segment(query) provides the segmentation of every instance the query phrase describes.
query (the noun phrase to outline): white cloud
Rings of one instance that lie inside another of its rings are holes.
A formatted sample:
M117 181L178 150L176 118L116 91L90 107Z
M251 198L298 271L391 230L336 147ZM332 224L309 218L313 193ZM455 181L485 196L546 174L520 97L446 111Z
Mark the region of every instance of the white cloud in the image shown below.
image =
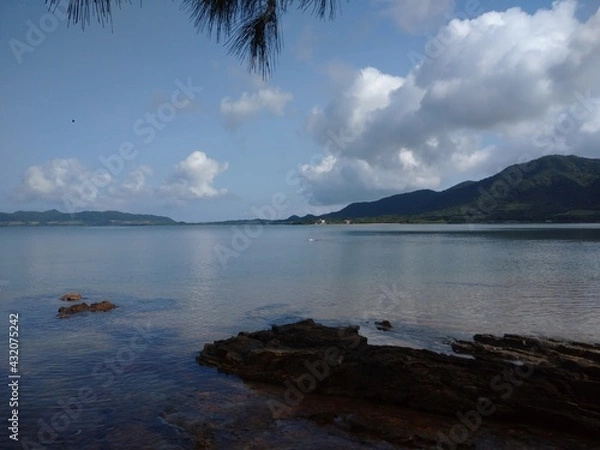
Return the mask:
M16 196L19 200L27 202L42 202L65 211L72 211L86 209L109 209L122 206L131 200L150 196L153 192L153 188L148 184L147 179L153 172L149 166L143 165L136 168L124 175L124 179L121 183L103 167L93 169L74 157L66 159L55 159L45 163L27 168L20 184L15 191Z
M454 8L454 0L382 0L386 5L385 14L393 19L401 30L405 32L415 34L419 33L422 34L435 28L441 25L445 22L447 17L451 15Z
M377 111L387 108L390 103L390 94L405 83L403 78L384 74L374 68L369 67L362 70L357 74L350 87L331 103L326 110L315 109L309 118L308 125L309 131L317 132L323 132L325 123L329 119L345 122L346 139L357 136L363 133Z
M20 185L17 190L17 195L23 199L41 198L42 199L55 199L60 197L66 188L77 175L81 168L79 161L75 159L56 159L44 164L32 166L27 169Z
M299 174L308 182L308 191L313 205L337 205L355 201L369 200L395 194L404 191L435 187L441 181L435 172L417 163L411 166L403 176L399 176L397 168L400 157L400 152L398 152L396 166L390 164L389 168L375 166L362 159L354 158L339 158L331 165L332 160L327 156L319 166L303 165L299 168Z
M228 168L228 163L221 163L209 158L203 152L195 151L182 161L176 164L172 173L158 188L149 183L154 170L148 165L141 165L133 168L120 179L112 176L104 167L92 169L76 158L64 159L55 159L40 165L35 165L27 168L20 184L15 191L16 199L25 202L34 202L54 207L68 212L86 209L97 210L128 208L140 200L148 200L158 196L180 203L188 200L217 197L225 194L227 190L213 187L214 179Z
M308 176L317 176L331 172L335 166L336 160L335 156L331 155L326 155L319 163L311 165L307 164L300 166L301 171Z
M128 173L123 182L118 185L111 186L110 193L117 198L129 199L147 197L151 196L153 192L153 188L148 182L148 178L152 176L154 172L150 166L146 165L140 165Z
M600 153L600 149L591 142L600 138L598 124L597 81L600 77L600 9L583 24L575 17L576 1L554 2L551 10L541 10L531 15L516 7L503 12L489 12L473 19L454 19L424 48L422 62L404 75L383 73L375 68L363 68L323 107L314 108L307 120L307 128L327 156L320 163L303 165L298 169L307 183L311 202L315 204L338 204L421 188L442 188L449 182L474 173L492 173L518 160L523 153L532 158L550 153Z
M112 184L114 180L106 169L91 170L78 160L73 158L67 159L55 159L40 165L35 165L27 168L20 184L15 191L17 198L23 201L32 201L43 200L69 209L76 204L82 206L95 206L101 204L101 189Z
M217 197L227 193L227 189L218 189L213 186L214 179L228 168L228 163L220 163L208 157L204 152L198 151L194 151L185 159L176 164L174 171L160 187L159 192L168 198L175 201L182 202L189 200Z
M266 111L276 116L283 116L286 104L293 99L293 95L288 92L282 91L278 88L263 87L252 93L244 92L239 99L235 101L228 97L222 99L220 105L220 112L226 127L231 130L237 129L246 121L255 116L261 111Z

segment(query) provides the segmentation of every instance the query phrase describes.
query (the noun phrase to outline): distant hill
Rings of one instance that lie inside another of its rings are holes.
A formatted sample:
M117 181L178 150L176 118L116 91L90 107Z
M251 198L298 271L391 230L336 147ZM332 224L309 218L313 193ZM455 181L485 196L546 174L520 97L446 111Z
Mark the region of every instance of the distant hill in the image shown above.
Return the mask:
M86 211L69 214L70 213L63 213L54 209L42 212L26 211L18 211L14 213L0 213L0 226L129 226L152 225L175 225L179 223L168 217L140 214L132 214L115 211Z
M353 203L339 211L319 216L329 222L341 222L345 220L356 222L423 222L427 221L460 222L554 221L559 222L600 222L600 159L553 155L543 157L526 163L513 165L493 176L479 181L466 181L443 191L421 190L392 196L371 202ZM298 217L293 215L285 222L292 223L314 223L315 216Z

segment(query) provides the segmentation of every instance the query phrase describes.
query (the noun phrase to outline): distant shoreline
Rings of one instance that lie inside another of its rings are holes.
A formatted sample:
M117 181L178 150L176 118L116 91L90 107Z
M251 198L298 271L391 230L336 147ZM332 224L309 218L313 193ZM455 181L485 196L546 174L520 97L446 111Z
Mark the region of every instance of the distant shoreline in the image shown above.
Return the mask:
M584 224L595 225L600 224L600 220L592 221L578 221L574 220L566 221L551 221L545 220L523 221L485 221L475 222L431 221L363 221L357 220L350 223L338 222L319 223L251 220L233 220L231 221L205 222L145 223L115 223L107 224L79 223L28 223L24 222L14 223L4 223L0 222L0 228L83 228L87 227L102 228L158 227L229 226L259 225L264 226L315 226L319 227L328 226L378 225L522 225L526 224L531 225L557 225Z

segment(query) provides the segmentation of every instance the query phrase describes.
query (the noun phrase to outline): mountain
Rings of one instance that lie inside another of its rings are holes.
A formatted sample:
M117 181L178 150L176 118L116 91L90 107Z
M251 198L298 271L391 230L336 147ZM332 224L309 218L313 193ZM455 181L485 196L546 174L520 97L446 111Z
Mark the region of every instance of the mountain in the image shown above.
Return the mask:
M347 219L356 222L411 222L428 221L463 222L542 221L573 222L600 222L600 160L573 156L550 155L526 163L513 165L490 177L479 181L466 181L443 191L423 190L395 195L371 202L353 203L339 211L320 216L328 222L340 222ZM298 223L314 223L309 216L287 221Z
M66 225L75 226L111 226L154 225L175 225L179 223L168 217L151 215L125 213L117 211L86 211L74 213L63 213L54 209L45 212L23 211L19 211L12 213L0 213L0 226L62 226Z

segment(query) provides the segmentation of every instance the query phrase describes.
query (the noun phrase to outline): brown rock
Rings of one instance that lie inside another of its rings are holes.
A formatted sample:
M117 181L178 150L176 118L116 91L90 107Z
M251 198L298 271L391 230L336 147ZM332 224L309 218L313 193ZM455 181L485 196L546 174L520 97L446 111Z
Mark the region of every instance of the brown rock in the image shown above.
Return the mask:
M90 311L93 312L104 312L109 311L117 307L108 300L104 300L102 301L98 303L92 303L90 306Z
M61 296L60 299L64 301L78 301L83 299L81 298L83 298L81 294L77 292L68 292Z
M76 304L68 307L64 306L59 308L58 313L60 317L66 317L71 315L74 314L82 312L89 311L90 307L87 303L83 302L83 303Z
M103 300L102 302L94 303L90 305L84 302L67 307L64 306L59 308L58 313L59 317L63 318L82 312L104 312L109 311L117 307L108 300Z

